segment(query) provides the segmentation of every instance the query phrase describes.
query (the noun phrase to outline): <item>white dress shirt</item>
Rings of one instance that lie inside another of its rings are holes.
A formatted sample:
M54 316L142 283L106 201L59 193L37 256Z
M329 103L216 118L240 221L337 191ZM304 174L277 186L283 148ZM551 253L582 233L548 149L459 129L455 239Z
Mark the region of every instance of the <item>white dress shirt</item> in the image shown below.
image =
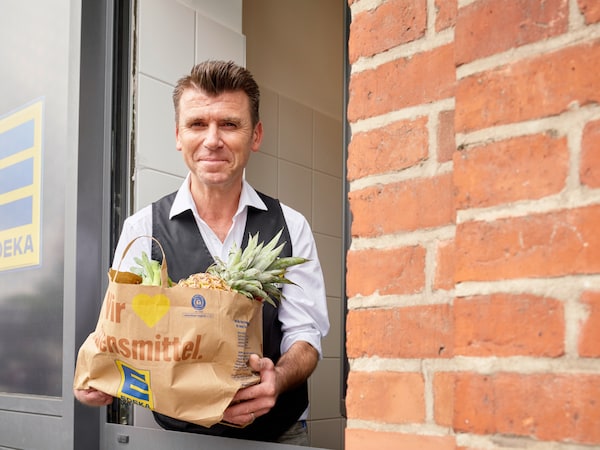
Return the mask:
M324 280L312 232L304 216L286 205L281 204L284 216L289 232L294 256L308 258L309 262L290 267L286 275L295 284L284 284L282 293L284 297L279 307L279 319L282 324L283 338L281 344L281 353L286 352L294 342L301 340L310 343L318 352L322 358L321 339L328 333L329 327ZM227 261L230 248L235 244L240 247L245 229L248 205L265 210L266 206L252 187L244 180L237 212L234 216L232 225L223 243L199 216L189 188L190 183L188 175L177 193L170 212L170 218L186 210L192 210L198 228L211 254ZM131 246L126 255L122 256L126 246L137 236L152 236L152 206L148 205L126 219L115 252L113 268L128 271L136 265L133 258L145 251L150 258L152 241L148 238L137 239Z

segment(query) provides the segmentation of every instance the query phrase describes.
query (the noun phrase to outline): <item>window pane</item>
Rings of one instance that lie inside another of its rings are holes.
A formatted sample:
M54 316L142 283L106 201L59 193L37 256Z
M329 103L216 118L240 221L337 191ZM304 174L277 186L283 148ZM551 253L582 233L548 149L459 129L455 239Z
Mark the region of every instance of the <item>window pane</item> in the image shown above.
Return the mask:
M68 162L66 157L67 137L70 129L67 116L69 67L69 1L34 1L30 2L12 2L0 16L0 38L11 45L0 45L3 81L0 85L0 359L0 392L62 396L62 358L65 216L66 169Z

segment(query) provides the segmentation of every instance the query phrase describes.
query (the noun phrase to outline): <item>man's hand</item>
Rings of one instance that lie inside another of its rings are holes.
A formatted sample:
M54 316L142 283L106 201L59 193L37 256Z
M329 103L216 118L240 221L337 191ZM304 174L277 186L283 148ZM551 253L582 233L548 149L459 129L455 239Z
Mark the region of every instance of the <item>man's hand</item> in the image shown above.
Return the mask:
M276 378L275 367L272 360L268 358L260 358L257 354L250 355L249 365L252 370L260 374L260 383L246 388L240 389L234 397L230 406L225 410L223 420L227 422L242 426L246 425L254 421L256 417L266 414L275 404L277 397L279 393L276 386Z
M279 394L306 381L317 365L318 359L318 353L309 343L298 341L280 358L276 367L270 358L262 358L254 354L250 356L249 365L252 370L260 374L260 383L239 390L234 397L230 406L225 410L223 420L227 422L242 426L249 425L257 418L267 413L274 406Z
M88 389L81 389L83 390L74 389L74 395L77 400L82 403L88 406L106 406L112 403L113 397L110 395L92 388Z

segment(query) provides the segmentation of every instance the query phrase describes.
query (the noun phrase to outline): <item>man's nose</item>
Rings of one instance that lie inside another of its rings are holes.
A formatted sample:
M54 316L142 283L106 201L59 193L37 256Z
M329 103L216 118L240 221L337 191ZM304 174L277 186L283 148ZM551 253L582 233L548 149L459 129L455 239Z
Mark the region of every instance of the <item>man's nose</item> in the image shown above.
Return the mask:
M204 144L206 148L213 149L219 148L222 144L220 132L219 128L217 124L210 124L207 128L204 140Z

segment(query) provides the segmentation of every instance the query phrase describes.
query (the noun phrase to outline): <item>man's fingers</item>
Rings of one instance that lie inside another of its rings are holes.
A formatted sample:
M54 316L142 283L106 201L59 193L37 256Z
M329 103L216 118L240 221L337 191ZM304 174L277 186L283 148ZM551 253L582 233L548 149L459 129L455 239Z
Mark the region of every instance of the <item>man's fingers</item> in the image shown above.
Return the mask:
M262 364L261 359L258 355L254 354L252 354L249 359L248 364L251 369L256 372L260 372L262 368Z
M74 390L74 394L77 399L82 403L91 406L106 406L113 402L113 397L110 395L92 388L91 389L79 390Z
M273 362L268 358L262 358L255 354L252 354L249 359L249 366L253 371L257 372L261 372L264 370L268 370L274 367Z

